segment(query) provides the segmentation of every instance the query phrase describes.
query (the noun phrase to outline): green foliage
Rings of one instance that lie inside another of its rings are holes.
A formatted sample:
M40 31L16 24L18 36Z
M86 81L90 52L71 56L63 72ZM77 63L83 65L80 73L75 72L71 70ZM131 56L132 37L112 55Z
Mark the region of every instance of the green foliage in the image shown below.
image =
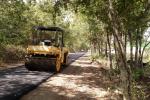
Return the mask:
M107 53L106 46L108 42L107 39L107 35L112 36L112 34L117 33L118 37L122 36L118 42L124 47L124 35L127 35L127 40L128 42L129 32L130 32L132 36L133 45L135 45L135 41L142 38L144 31L148 26L148 23L150 18L149 16L150 4L149 0L5 0L0 0L0 61L5 60L5 61L23 59L25 51L24 49L28 43L28 39L31 37L32 27L35 26L57 26L61 27L65 29L65 43L66 47L69 47L70 51L74 51L74 52L82 50L87 50L91 45L95 49L97 49L92 51L97 51L103 54L96 54L92 55L91 59L94 60L98 59L100 57L104 58L104 54L103 52ZM133 78L136 80L140 78L144 73L142 69L138 69L133 72ZM121 59L122 55L118 52L116 59ZM109 2L112 1L112 7L110 7ZM120 64L121 60L115 60ZM115 72L119 74L118 68ZM126 52L122 52L125 54L122 54L126 56ZM121 64L123 65L117 68L123 67L125 65ZM138 34L137 30L141 31ZM117 48L116 49L117 51L121 51ZM113 19L109 18L113 16ZM113 29L115 25L115 30ZM110 40L113 41L115 40Z
M82 15L76 15L72 12L72 8L66 5L67 3L68 2L57 0L59 1L51 0L46 0L42 1L30 0L25 1L23 0L0 0L0 59L5 60L13 60L23 58L25 52L23 48L25 48L28 43L29 38L30 39L32 31L32 27L35 26L58 26L64 28L65 32L65 37L64 35L65 41L65 47L69 47L70 51L79 51L83 49L85 49L84 50L88 48L88 43L86 39L84 38L86 37L85 33L87 32L88 26ZM71 9L66 9L66 8L70 8Z
M150 65L149 65L145 67L144 70L144 76L150 76Z
M134 70L133 73L133 78L134 80L138 80L144 76L144 74L143 69L138 68Z
M13 42L11 41L15 41L12 43L18 42L16 43L17 45L20 39L18 41L18 38L22 37L22 32L24 28L24 23L26 23L26 19L23 15L23 13L26 9L26 7L24 3L22 2L24 1L16 1L2 0L0 4L0 30L1 28L0 33L0 37L1 35L0 42L2 43L6 43L8 44Z
M105 59L105 55L103 54L101 54L95 53L91 55L91 60L93 61L101 59Z
M93 61L96 61L99 57L99 55L97 54L93 54L91 57L92 62Z

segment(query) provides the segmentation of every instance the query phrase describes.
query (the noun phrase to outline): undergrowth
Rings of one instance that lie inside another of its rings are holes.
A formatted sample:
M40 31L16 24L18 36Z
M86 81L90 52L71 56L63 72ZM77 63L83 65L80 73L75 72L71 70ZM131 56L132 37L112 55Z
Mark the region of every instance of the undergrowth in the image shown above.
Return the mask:
M150 97L150 96L149 94L146 93L150 91L144 91L148 89L149 84L147 82L147 86L145 83L147 81L143 78L150 77L150 66L149 64L147 65L142 68L137 68L133 70L132 71L132 96L133 100L148 100L150 99L146 99ZM91 60L93 61L97 61L104 64L104 63L108 63L107 65L109 66L109 61L102 55L94 54L91 56ZM120 71L116 68L118 67L114 67L116 66L116 63L113 63L113 69L110 71L114 73L112 74L111 75L111 80L112 80L116 79L112 77L118 77L116 76L120 75ZM115 88L115 85L114 86Z
M0 63L6 62L10 62L19 61L23 59L25 55L25 50L22 46L10 45L1 45L0 50Z

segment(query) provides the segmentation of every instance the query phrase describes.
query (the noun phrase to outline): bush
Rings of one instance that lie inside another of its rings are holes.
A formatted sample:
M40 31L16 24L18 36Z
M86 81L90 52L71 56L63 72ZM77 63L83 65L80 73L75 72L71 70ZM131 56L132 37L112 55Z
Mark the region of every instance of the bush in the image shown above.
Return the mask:
M0 66L1 66L3 62L1 57L0 59Z
M136 68L133 72L133 79L138 80L141 78L142 78L142 77L144 74L143 69L139 68L137 70Z
M95 54L94 53L91 57L91 60L94 61L98 59L99 57L99 55Z
M22 60L24 58L25 54L25 50L22 46L8 45L1 45L0 52L1 57L0 57L4 62L17 61Z

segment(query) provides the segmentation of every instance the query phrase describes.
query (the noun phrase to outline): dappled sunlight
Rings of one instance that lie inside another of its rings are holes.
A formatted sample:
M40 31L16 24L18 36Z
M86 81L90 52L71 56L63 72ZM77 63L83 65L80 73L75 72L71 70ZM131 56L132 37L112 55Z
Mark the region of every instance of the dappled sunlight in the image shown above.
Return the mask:
M90 60L85 60L85 58L80 57L79 60L77 60L74 62L61 73L58 74L50 78L44 83L43 83L35 90L30 93L30 98L22 99L23 100L61 100L59 99L64 100L111 100L109 99L116 100L117 96L115 95L117 94L109 90L111 88L113 84L107 77L107 70L106 70L100 65L96 65L92 64Z
M104 85L104 87L100 85L104 79L100 76L102 75L101 73L97 74L97 71L100 71L96 68L95 70L95 67L91 66L91 61L87 61L81 60L83 61L76 60L76 62L72 63L69 69L68 67L63 73L56 75L58 76L53 77L48 80L43 84L39 87L41 88L45 88L45 89L49 88L52 92L58 93L60 95L64 95L68 97L69 98L76 98L76 96L78 93L82 93L85 94L90 95L91 98L101 98L106 97L110 94L105 87ZM71 68L75 71L82 71L75 74L74 75L72 71L69 75L67 70L70 70ZM92 72L96 71L95 72L95 73ZM79 69L81 70L78 70ZM101 78L103 79L100 79Z
M89 94L91 96L96 97L94 96L99 97L103 97L107 95L108 95L108 93L105 89L97 87L94 87L87 83L82 82L85 81L81 79L85 78L86 80L86 77L79 75L70 75L60 74L62 75L58 75L57 77L52 78L45 83L41 86L39 87L45 88L50 87L51 91L56 92L57 92L62 95L66 94L66 96L71 97L69 96L73 97L79 92L86 94ZM91 73L89 74L88 72L88 77L91 77ZM85 75L84 73L83 75ZM63 87L63 91L62 89ZM93 81L94 83L94 80ZM90 81L89 82L90 84Z
M150 0L0 0L0 72L1 81L0 84L0 90L2 94L10 93L11 94L16 90L11 87L16 87L15 85L25 84L28 86L39 84L39 81L43 83L38 89L39 89L34 96L35 100L59 100L63 99L66 100L70 99L87 100L96 99L105 100L120 100L120 98L113 98L109 95L115 95L114 90L120 88L125 99L130 100L133 98L136 100L141 100L146 99L150 100L150 96L147 97L147 92L150 92L149 86L150 80L150 75L148 70L150 69L150 54L149 56L150 48ZM21 72L14 70L9 71L9 68L14 68L19 65L11 65L14 63L23 63L26 69L31 70L29 71ZM43 75L38 72L33 72L36 71L48 71ZM40 91L41 88L45 90L45 94ZM44 83L43 82L46 78L50 79ZM11 88L11 91L4 88ZM48 76L54 74L52 77ZM16 95L12 94L15 98ZM140 84L140 88L137 86ZM6 72L2 70L7 70Z
M91 61L90 60L82 61L82 59L76 60L77 63L82 64L91 64Z

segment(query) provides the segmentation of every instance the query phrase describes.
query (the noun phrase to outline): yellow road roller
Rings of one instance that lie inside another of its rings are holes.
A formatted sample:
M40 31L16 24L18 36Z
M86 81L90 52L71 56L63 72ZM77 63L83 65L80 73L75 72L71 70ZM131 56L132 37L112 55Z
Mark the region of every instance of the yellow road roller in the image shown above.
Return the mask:
M37 26L33 28L32 36L30 37L29 42L27 49L26 55L25 66L28 70L35 71L51 71L60 72L63 67L67 65L68 54L68 50L65 46L64 48L64 30L58 27L51 27Z

